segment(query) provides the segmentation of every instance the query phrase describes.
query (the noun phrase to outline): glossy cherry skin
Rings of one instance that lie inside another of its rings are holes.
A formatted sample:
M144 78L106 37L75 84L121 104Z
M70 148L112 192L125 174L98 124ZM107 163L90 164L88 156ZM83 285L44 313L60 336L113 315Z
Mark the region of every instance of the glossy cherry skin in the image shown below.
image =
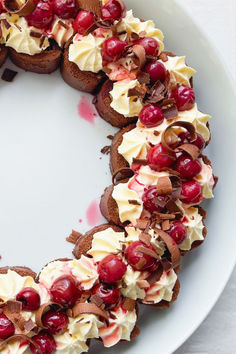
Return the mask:
M124 41L122 41L115 37L113 37L108 39L103 43L102 48L102 53L103 59L104 61L109 63L117 60L121 58L124 52L124 50L127 45L128 44Z
M38 293L35 289L30 287L26 287L16 295L16 300L22 302L22 309L26 311L36 311L40 306L40 297Z
M138 44L142 46L145 50L146 55L149 55L155 57L158 55L159 48L159 44L154 38L150 37L145 37L140 39L136 41L135 40L135 44Z
M69 275L63 275L55 280L53 284L50 289L51 296L53 301L64 306L70 307L74 305L76 301L80 298L81 294L81 292L79 288L78 289L78 285L73 277Z
M192 179L196 176L201 172L201 164L198 159L194 160L188 155L182 154L182 155L178 157L176 164L176 171L180 173L180 177L183 179Z
M159 81L163 82L165 80L166 76L166 70L164 66L161 62L157 61L154 61L149 63L144 67L144 71L150 75L150 79L152 83L153 83L159 80Z
M0 339L3 340L11 336L15 333L15 329L13 324L4 314L0 314Z
M6 12L5 11L3 7L1 0L0 3L0 15L2 12Z
M103 260L102 259L98 265L98 272L100 279L102 282L111 284L117 282L121 280L125 273L127 268L125 264L123 262L121 258L115 255L108 255Z
M94 14L85 10L80 10L73 23L73 27L76 32L82 35L84 35L87 30L94 24L95 20Z
M109 307L118 303L120 298L120 291L117 287L113 286L107 286L107 284L99 283L101 284L97 284L92 290L92 294L95 294L101 298L105 305Z
M53 8L54 12L59 18L66 19L74 18L75 17L78 10L78 6L76 1L74 0L53 0L52 3Z
M192 181L188 181L182 184L181 192L181 196L180 197L181 201L187 204L190 204L197 203L200 201L201 193L201 188L200 184L196 181L194 180L190 180Z
M44 0L40 0L37 4L35 9L34 10L30 15L26 16L27 21L30 26L33 26L42 29L48 28L53 19L53 12L52 3L43 1Z
M108 20L109 21L119 20L120 19L122 15L123 9L121 5L118 1L114 0L108 0L104 5L101 10L101 18L106 21Z
M192 88L183 84L181 85L180 85L174 90L172 92L170 96L170 97L175 99L178 110L181 111L189 110L194 106L195 100L195 94Z
M200 134L196 133L197 139L192 142L191 143L192 144L196 145L199 149L201 151L205 146L205 142L203 138ZM183 132L179 134L179 137L181 141L181 144L185 144L190 143L190 138L191 138L189 132Z
M177 222L174 222L170 230L169 229L169 234L174 240L177 244L180 244L186 239L187 235L187 229L184 224L180 221L175 221Z
M40 332L40 333L32 337L32 340L38 345L40 350L38 350L31 342L30 346L30 350L31 350L33 354L41 354L39 353L47 354L51 354L55 352L56 350L56 343L53 337L49 333L45 332Z
M44 326L50 333L54 335L55 334L63 333L67 327L68 325L68 318L66 314L52 311L49 311L43 316L42 321Z
M166 150L161 143L160 143L151 148L148 152L147 159L149 165L153 170L160 171L171 166L174 162L176 158L175 154L171 152Z
M156 186L148 186L150 187L146 188L142 196L143 206L144 204L145 209L152 213L155 211L160 212L162 208L163 207L159 206L157 202L155 204L155 201L159 201L161 205L166 199L166 196L160 195L158 195Z
M152 104L147 104L149 105L144 106L141 111L139 115L140 122L148 128L153 127L160 125L163 121L164 119L164 115L161 109L158 107Z
M145 270L153 266L153 265L156 261L157 260L153 257L138 250L137 249L138 246L144 247L151 250L155 252L155 250L152 246L148 246L144 243L140 241L135 241L128 246L125 252L125 257L130 265L135 269L140 270ZM141 265L141 266L137 264L143 259L145 260L145 264Z

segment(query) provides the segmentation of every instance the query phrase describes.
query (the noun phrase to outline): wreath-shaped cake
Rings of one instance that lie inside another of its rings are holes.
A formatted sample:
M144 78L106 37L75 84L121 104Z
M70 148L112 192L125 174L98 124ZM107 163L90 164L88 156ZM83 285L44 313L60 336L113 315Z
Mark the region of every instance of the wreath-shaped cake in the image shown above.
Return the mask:
M45 266L38 275L26 267L0 267L0 353L80 353L88 351L92 339L101 340L106 348L123 341L129 341L138 335L138 304L145 304L159 309L170 306L177 298L180 287L178 275L182 255L203 244L206 233L204 222L206 215L200 204L204 199L213 197L212 191L217 181L213 174L210 160L203 154L203 150L210 141L209 120L210 116L199 111L195 99L193 84L194 69L186 65L184 56L177 56L173 53L164 51L163 34L151 20L143 20L134 16L132 10L127 10L122 0L0 0L0 64L2 65L7 55L18 66L26 70L47 75L60 67L62 78L71 86L78 90L94 94L94 103L100 116L113 126L121 128L113 138L110 153L112 184L106 188L101 198L100 209L108 223L97 226L83 235L73 230L67 241L74 243L73 259L61 259L52 261ZM15 74L7 68L1 78L8 81L12 80Z

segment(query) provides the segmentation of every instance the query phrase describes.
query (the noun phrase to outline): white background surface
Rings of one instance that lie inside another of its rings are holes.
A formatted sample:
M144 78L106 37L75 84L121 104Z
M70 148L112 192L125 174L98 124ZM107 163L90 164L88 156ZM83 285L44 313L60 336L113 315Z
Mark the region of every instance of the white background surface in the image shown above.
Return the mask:
M236 352L236 302L235 298L236 292L236 268L225 290L210 314L195 333L191 336L187 342L176 351L175 354L210 354L214 353L219 354L230 354ZM236 0L177 0L191 15L194 20L205 32L210 38L212 42L225 59L225 63L229 68L236 83Z

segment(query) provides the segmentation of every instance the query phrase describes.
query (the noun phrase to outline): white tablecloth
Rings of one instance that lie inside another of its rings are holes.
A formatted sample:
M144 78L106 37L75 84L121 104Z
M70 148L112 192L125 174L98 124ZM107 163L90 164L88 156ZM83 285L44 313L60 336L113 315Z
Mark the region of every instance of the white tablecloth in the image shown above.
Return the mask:
M236 269L235 269L222 295L213 309L210 314L195 333L174 353L176 354L213 354L236 354ZM208 36L216 47L219 52L224 56L225 63L229 68L236 83L236 0L177 0L192 16L194 21L198 23Z

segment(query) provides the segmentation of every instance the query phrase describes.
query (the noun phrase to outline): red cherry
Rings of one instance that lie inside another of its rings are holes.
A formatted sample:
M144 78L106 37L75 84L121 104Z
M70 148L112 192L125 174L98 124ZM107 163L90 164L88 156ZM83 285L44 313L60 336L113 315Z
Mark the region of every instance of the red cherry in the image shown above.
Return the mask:
M4 314L0 314L0 339L4 339L3 340L11 336L15 333L15 329L13 324Z
M26 287L16 295L16 300L22 302L22 309L26 311L36 311L40 306L40 297L38 293L35 289L30 287Z
M38 346L40 350L38 350L31 342L30 346L30 350L35 354L42 354L40 353L47 354L51 354L55 352L56 350L56 343L53 337L49 334L45 332L42 332L32 337L32 339Z
M101 18L104 20L112 21L120 19L122 15L123 9L120 2L115 0L110 0L106 2L106 4L102 7L101 12Z
M167 168L171 166L175 160L176 157L174 153L168 151L164 148L162 144L157 144L148 151L148 153L147 157L148 163L153 170L160 171L164 168Z
M73 27L76 32L82 35L84 35L87 30L94 24L95 20L94 14L85 10L81 10L78 14L75 20L74 19Z
M161 204L162 206L166 199L166 196L160 195L158 195L156 186L148 186L150 187L146 188L142 196L142 199L145 209L152 213L155 211L159 212L162 209Z
M64 333L64 332L68 325L68 318L66 314L52 311L50 311L43 315L42 321L45 328L52 334Z
M158 107L152 104L147 104L149 105L144 106L141 111L139 115L139 116L141 123L147 127L154 127L161 124L162 123L164 119L164 115L161 109Z
M69 307L74 305L76 301L80 298L81 294L81 292L78 287L75 280L72 276L68 275L63 275L55 280L50 289L51 296L53 301L64 306L68 306Z
M200 134L196 133L197 138L196 139L195 141L191 142L191 144L192 144L196 145L199 149L201 151L205 146L205 142L203 138ZM189 132L183 132L179 134L179 138L181 139L181 144L183 144L190 143L190 140L191 137Z
M101 298L105 305L109 306L117 304L120 298L120 292L118 288L114 286L108 286L107 284L99 283L101 284L97 284L92 290L92 294L95 294Z
M181 201L187 204L197 203L200 201L201 193L201 187L199 183L196 181L192 180L182 184L181 193L181 198L180 196Z
M172 92L170 96L170 97L175 99L178 110L181 111L190 110L193 106L195 102L195 94L192 88L183 84L181 85L180 85L174 90Z
M121 58L125 48L127 45L127 43L118 39L118 38L113 37L108 39L103 43L102 47L103 59L103 60L107 62L112 62L117 60Z
M52 3L43 1L44 0L40 0L37 4L35 9L34 10L30 15L26 16L27 21L30 26L33 26L38 28L43 29L49 26L53 19L53 14Z
M127 268L125 264L123 262L121 258L115 255L108 255L99 263L98 268L98 273L101 280L102 281L106 283L114 283L121 280Z
M178 221L174 222L170 230L169 231L169 235L174 239L177 244L181 244L185 239L187 236L187 230L185 226L182 222Z
M3 12L5 12L5 10L1 1L0 2L0 14Z
M157 61L154 61L149 63L144 67L144 71L150 75L150 78L151 82L155 82L159 80L163 82L165 80L166 74L166 70L164 66L161 62Z
M138 270L144 270L148 268L152 267L156 260L155 258L149 255L138 250L136 248L140 246L153 251L155 252L155 250L152 246L148 246L144 243L140 241L135 241L128 246L125 252L125 256L129 264L134 268ZM139 262L144 259L145 260L144 264L139 265Z
M145 49L146 55L149 55L155 57L158 55L159 48L159 44L154 38L150 37L145 37L136 41L135 44L137 44L141 45Z
M194 160L189 156L184 154L180 156L179 156L177 160L176 166L176 170L180 173L180 177L184 179L191 179L193 178L201 172L201 164L198 159Z
M56 15L61 18L64 19L74 18L76 15L78 10L78 6L76 1L74 0L53 0L52 3L53 9Z

